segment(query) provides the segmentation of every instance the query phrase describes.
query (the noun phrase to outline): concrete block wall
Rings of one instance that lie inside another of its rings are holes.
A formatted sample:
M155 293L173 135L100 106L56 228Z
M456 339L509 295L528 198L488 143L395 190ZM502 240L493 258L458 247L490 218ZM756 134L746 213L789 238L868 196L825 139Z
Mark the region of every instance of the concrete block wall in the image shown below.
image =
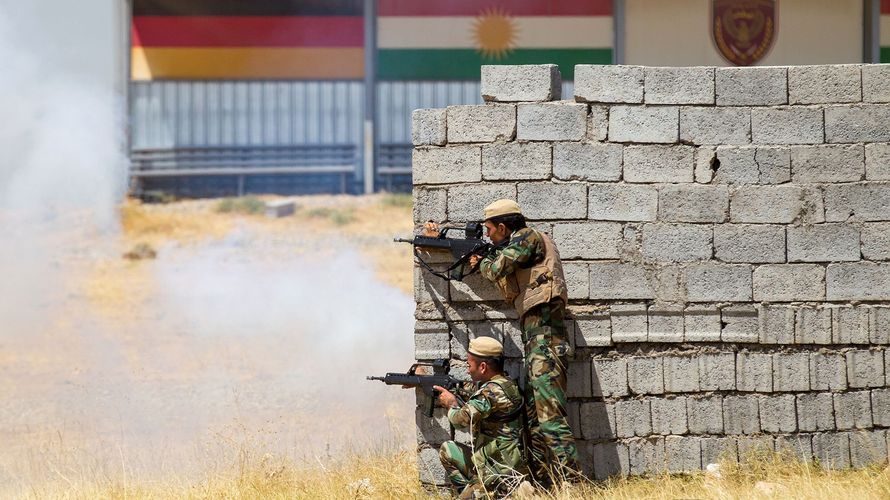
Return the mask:
M569 412L585 471L593 477L697 470L721 457L740 461L753 449L784 450L831 467L858 467L887 460L890 408L890 95L862 82L877 73L890 77L888 64L751 68L577 66L572 99L557 101L559 83L552 66L488 67L483 73L486 104L414 111L414 221L461 222L480 219L483 206L500 197L516 198L533 226L552 235L561 251L569 287L569 336L575 351L569 362ZM501 301L496 289L476 274L462 283L446 283L417 268L415 276L417 358L450 357L455 373L465 373L466 343L477 335L493 336L505 342L511 375L520 376L522 349L515 312ZM442 417L431 424L418 414L419 461L423 481L443 485L445 477L432 450L452 434Z

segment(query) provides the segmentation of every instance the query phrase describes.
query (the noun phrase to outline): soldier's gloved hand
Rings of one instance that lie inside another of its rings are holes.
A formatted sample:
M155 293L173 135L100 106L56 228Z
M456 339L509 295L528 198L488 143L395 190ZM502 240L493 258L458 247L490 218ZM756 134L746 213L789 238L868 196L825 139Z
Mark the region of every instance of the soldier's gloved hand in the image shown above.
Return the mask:
M421 235L427 237L439 237L439 228L438 224L432 221L425 222Z

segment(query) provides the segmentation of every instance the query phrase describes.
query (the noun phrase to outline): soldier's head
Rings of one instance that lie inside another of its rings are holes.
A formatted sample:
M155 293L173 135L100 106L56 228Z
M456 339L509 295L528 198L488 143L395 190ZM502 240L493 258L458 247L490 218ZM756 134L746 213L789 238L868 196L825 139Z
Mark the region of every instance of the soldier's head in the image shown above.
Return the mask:
M473 381L479 382L489 381L493 376L503 373L503 345L497 340L490 337L478 337L470 341L468 349L468 372Z
M486 229L486 233L493 243L497 244L507 238L516 230L526 227L526 221L519 206L515 201L507 199L499 199L486 206L484 210L484 225Z

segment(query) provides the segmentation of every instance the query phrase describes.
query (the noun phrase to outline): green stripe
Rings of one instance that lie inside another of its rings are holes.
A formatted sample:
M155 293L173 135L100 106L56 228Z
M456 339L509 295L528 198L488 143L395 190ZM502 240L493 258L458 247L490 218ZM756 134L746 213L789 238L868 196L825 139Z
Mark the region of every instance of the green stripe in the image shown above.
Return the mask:
M558 64L563 80L573 80L575 64L612 64L612 50L608 47L594 49L519 49L511 51L509 55L500 59L486 58L474 49L379 49L378 54L378 62L377 77L384 80L400 80L404 79L419 80L429 79L442 80L473 80L478 81L481 77L480 65L497 64Z
M883 63L890 63L890 47L881 47L880 52L880 62Z

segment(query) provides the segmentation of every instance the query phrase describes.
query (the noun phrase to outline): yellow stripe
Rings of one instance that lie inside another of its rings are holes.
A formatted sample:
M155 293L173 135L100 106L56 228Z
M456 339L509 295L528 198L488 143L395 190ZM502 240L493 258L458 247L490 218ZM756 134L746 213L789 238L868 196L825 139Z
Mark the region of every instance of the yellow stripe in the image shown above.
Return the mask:
M363 77L363 48L279 48L257 47L221 48L154 48L134 47L132 51L131 74L132 80L175 79L250 79L257 78L280 79L359 79Z

